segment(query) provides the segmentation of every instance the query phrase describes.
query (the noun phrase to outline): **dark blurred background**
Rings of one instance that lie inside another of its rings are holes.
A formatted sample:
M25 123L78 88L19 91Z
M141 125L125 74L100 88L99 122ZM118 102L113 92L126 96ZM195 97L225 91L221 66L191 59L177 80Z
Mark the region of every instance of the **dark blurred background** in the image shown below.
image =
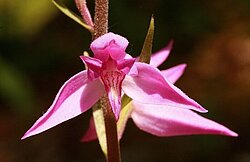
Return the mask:
M159 68L164 69L182 63L187 63L188 67L184 75L177 83L179 87L210 111L205 116L227 126L239 134L239 138L234 138L221 136L203 135L162 138L155 137L141 131L130 120L121 143L122 159L126 162L164 162L168 161L181 162L197 161L210 162L224 161L235 162L250 162L250 156L250 66L250 0L196 0L188 1L166 0L110 0L110 15L109 30L127 37L130 42L127 52L135 56L139 54L146 34L151 14L155 17L155 26L154 52L166 45L169 40L175 40L174 47L168 60ZM49 107L61 85L74 74L84 69L84 66L79 58L84 49L89 51L91 36L85 29L64 15L48 0L0 0L0 162L76 162L80 161L93 162L106 161L97 142L81 143L80 138L87 129L91 111L77 117L41 134L22 141L20 139L28 129ZM77 11L72 0L64 1L72 10ZM93 14L94 0L89 0L88 4Z

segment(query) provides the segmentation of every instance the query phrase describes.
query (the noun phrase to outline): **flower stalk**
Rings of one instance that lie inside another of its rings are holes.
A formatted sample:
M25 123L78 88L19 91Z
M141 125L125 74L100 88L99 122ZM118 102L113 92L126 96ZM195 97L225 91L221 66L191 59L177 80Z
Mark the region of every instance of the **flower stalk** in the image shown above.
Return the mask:
M117 130L116 119L109 102L108 96L106 94L100 99L99 103L102 110L104 119L106 136L107 146L107 157L106 155L107 162L119 162L121 161L120 156L120 148L118 139L117 134ZM94 40L108 32L108 9L109 1L107 0L96 0L95 3L94 27L93 41Z
M117 131L116 119L110 105L107 95L104 95L100 100L100 105L103 111L105 126L106 133L107 147L107 162L119 162L121 161L120 156L120 148L118 140Z
M106 34L108 31L108 9L109 1L107 0L95 0L95 7L94 24L94 33L93 40L94 40L102 35Z

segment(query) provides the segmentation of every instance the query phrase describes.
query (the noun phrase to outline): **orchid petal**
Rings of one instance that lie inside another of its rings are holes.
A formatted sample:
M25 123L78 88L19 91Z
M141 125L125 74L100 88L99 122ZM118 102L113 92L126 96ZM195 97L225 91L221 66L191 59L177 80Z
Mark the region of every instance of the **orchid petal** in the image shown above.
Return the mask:
M125 56L126 55L125 50L127 48L128 44L128 40L125 38L121 36L110 32L104 35L103 35L92 42L90 47L93 52L95 56L95 58L97 58L103 61L103 62L108 60L109 56L110 56L115 60L123 59Z
M190 98L179 89L172 84L166 80L159 70L147 64L143 63L136 62L133 67L133 68L137 68L138 74L137 76L131 76L127 75L124 80L122 86L122 87L124 91L128 96L136 101L143 103L153 104L166 105L182 108L192 109L201 112L208 112L203 107L196 102Z
M224 126L213 121L205 118L190 110L186 109L176 109L175 107L159 105L152 105L140 104L133 101L134 109L131 115L133 120L138 127L142 130L157 136L177 136L182 135L205 134L214 134L230 136L239 136L235 133Z
M124 78L125 74L122 73L117 71L108 71L110 72L103 73L101 76L101 78L104 84L106 91L108 95L109 100L114 114L116 118L117 119L118 119L121 107L121 85Z
M116 88L113 88L113 86L110 90L109 92L108 90L108 96L110 104L111 104L112 110L117 120L119 117L119 116L121 108L121 93L120 89Z
M157 67L163 63L167 58L169 55L173 45L173 41L170 41L166 47L157 52L153 54L152 54L150 62L150 65L154 66L152 67Z
M102 61L101 61L98 59L92 57L84 56L80 56L80 57L85 64L86 64L85 67L87 64L88 72L88 77L92 79L99 77L100 74L102 70Z
M22 139L24 139L30 136L38 134L51 128L59 124L72 118L77 116L86 111L102 96L104 92L104 88L99 80L89 81L87 77L87 72L86 70L77 74L71 78L62 86L57 95L53 103L45 114L37 120L33 126L26 132Z
M94 71L99 71L102 67L102 61L101 61L98 59L92 57L86 56L80 56L80 58L81 58L83 62L87 64L88 68L92 69Z
M125 59L120 61L117 61L117 69L123 72L123 73L128 74L133 65L135 61L135 59L133 58L129 59Z
M186 64L181 64L176 66L175 66L171 68L164 70L161 71L162 75L171 83L174 84L182 75L186 67Z
M92 116L89 122L89 127L85 134L84 135L81 140L83 142L89 142L97 139L97 137L95 125L93 117Z
M96 79L86 84L86 87L85 85L81 95L80 102L81 109L85 108L89 108L88 109L94 105L103 95L105 91L102 82L98 79Z
M114 60L119 60L124 58L126 54L125 50L126 48L125 49L121 48L122 47L118 44L117 44L115 40L112 40L109 45L110 46L106 47L106 49L109 53L111 58Z

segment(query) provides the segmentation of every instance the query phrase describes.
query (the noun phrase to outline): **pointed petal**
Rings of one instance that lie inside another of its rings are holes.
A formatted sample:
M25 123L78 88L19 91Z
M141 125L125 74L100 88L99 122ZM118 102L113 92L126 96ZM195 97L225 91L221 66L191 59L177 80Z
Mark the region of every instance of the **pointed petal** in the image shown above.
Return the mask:
M99 80L91 81L87 80L87 74L86 70L77 74L71 78L62 86L57 95L53 103L44 115L38 119L35 123L25 134L21 139L24 139L30 136L35 135L42 132L47 130L61 123L81 114L89 109L104 93L104 89L102 85Z
M174 84L182 75L186 67L186 64L181 64L176 66L175 66L171 68L164 70L161 71L162 75L171 83Z
M129 59L124 59L120 61L117 61L117 68L118 70L124 72L122 73L128 74L130 70L135 62L135 59L133 58Z
M99 77L99 76L102 71L102 61L101 61L98 59L92 57L84 56L80 56L81 60L85 63L85 67L86 65L88 69L87 73L88 71L88 77L92 79L96 79L95 78Z
M110 32L104 35L103 35L92 42L90 47L93 52L95 56L95 58L97 58L103 61L104 62L108 60L109 56L110 56L115 60L123 59L124 58L126 54L125 49L126 49L128 44L128 40L125 38L121 36Z
M86 56L80 56L80 57L85 64L87 64L88 68L93 69L95 71L99 71L101 69L102 65L102 61L101 61L98 59L92 57Z
M164 48L157 52L153 54L152 54L150 62L150 65L154 66L152 67L157 67L163 63L167 58L168 57L173 45L173 41L170 41L168 45Z
M92 116L89 123L89 127L88 129L84 135L81 140L81 142L89 142L97 139L97 137L95 125L93 117Z
M235 133L224 126L213 121L205 118L197 114L190 110L184 109L177 109L174 107L159 105L152 105L140 104L133 101L134 109L131 115L133 120L138 127L142 130L157 136L177 136L182 135L205 134L213 134L231 136L235 136L233 137L239 136Z
M136 101L143 103L166 105L182 108L192 109L201 112L208 112L203 107L196 102L190 98L179 89L172 84L166 80L159 70L147 64L143 63L136 62L132 68L136 67L138 72L138 76L132 76L126 75L126 76L123 82L122 87L124 91L128 96Z

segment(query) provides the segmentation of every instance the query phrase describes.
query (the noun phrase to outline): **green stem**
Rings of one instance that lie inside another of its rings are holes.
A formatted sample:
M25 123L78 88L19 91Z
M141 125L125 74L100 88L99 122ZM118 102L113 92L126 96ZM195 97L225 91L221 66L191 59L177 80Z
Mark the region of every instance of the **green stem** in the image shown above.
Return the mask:
M121 161L120 156L120 148L118 139L117 134L117 128L116 119L113 112L107 95L105 94L100 100L100 105L103 111L104 120L105 126L106 137L107 145L107 162L119 162ZM93 40L108 32L108 10L109 0L95 0L95 8L94 25L94 29Z

